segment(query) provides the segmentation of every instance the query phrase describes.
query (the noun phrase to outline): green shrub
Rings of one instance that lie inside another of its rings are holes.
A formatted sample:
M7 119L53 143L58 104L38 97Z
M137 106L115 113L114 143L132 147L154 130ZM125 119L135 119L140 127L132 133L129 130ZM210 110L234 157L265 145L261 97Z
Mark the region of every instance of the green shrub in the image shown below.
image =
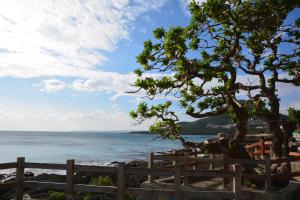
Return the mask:
M89 182L90 185L94 185L107 186L112 186L113 184L113 183L112 179L108 176L100 176L98 177L93 177ZM89 192L88 192L84 193L84 195L83 200L90 200L92 198L92 194Z
M62 192L50 191L48 192L49 200L65 200L66 198L64 193Z
M91 185L95 185L108 186L112 186L113 184L113 183L112 179L108 176L101 176L97 177L93 177L90 181L89 184Z
M91 198L91 194L89 193L85 193L83 199L84 200L90 200Z
M134 196L130 195L126 195L125 198L125 200L137 200L136 196L132 195Z

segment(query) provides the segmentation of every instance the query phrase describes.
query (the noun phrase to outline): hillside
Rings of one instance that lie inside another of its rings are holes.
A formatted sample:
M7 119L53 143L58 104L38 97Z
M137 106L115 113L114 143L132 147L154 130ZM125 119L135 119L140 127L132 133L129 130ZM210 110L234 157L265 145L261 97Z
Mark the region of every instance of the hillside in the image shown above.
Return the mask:
M209 117L197 120L190 122L180 122L177 124L181 125L182 129L181 130L181 134L186 135L184 134L195 135L214 135L220 132L227 133L225 134L230 134L234 132L234 128L235 124L233 124L230 120L228 114L224 114L222 115ZM249 126L249 133L260 133L264 132L267 128L267 126L266 122L261 119L257 118L256 118L249 120L248 124ZM135 131L130 133L143 134L148 133L150 132L144 131ZM282 116L285 117L287 116Z

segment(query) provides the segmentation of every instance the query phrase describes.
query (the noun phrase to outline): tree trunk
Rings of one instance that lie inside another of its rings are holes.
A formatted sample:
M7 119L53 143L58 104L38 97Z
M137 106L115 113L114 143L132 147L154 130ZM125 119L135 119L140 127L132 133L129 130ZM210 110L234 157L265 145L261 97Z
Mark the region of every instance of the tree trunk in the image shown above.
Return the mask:
M244 144L244 140L247 133L248 127L247 129L248 123L248 115L246 111L242 108L239 113L238 116L236 124L236 131L234 136L229 143L229 157L240 159L246 159L251 157L249 155L245 148ZM246 173L254 173L254 167L250 165L247 164L243 164L243 166L245 170Z
M272 147L273 158L281 158L283 154L283 148L282 148L284 137L282 130L280 128L280 123L278 118L278 120L272 119L274 120L268 120L268 126L269 130L273 135L273 141L271 149Z
M297 128L295 123L288 121L286 121L282 123L284 136L284 143L283 141L284 146L283 151L284 149L283 155L284 157L288 157L289 155L290 150L289 146L289 142L293 132Z
M279 100L275 95L270 98L269 97L271 109L271 114L272 115L268 116L267 121L269 130L273 135L273 139L272 148L273 158L281 158L283 154L283 148L282 148L284 137L283 133L280 127L281 125L281 121L279 107L280 107Z

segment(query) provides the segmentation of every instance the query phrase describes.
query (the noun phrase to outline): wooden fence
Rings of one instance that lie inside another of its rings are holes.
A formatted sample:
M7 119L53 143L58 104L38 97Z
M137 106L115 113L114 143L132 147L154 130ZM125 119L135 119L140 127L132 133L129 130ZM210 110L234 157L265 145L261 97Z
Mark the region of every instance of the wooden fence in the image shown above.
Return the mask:
M177 163L173 169L164 169L148 168L133 168L125 167L125 163L121 162L115 167L105 166L99 166L77 165L74 160L67 160L66 164L35 163L29 162L25 162L25 157L17 158L17 162L0 164L0 170L16 168L16 182L0 183L0 189L4 189L15 188L15 200L22 200L23 198L24 188L35 188L37 187L52 190L62 190L66 192L67 200L71 200L74 199L75 192L79 191L101 193L116 194L118 200L125 200L125 194L137 195L151 192L152 193L163 193L175 196L175 200L181 200L185 198L205 197L214 199L227 198L239 200L242 196L241 177L241 170L240 165L236 164L232 165L232 170L223 170L219 171L215 170L187 170ZM232 190L212 191L194 190L185 189L181 187L182 183L182 177L192 177L190 176L220 177L232 179ZM174 180L173 189L135 188L125 187L125 175L143 175L151 177L152 176L174 176ZM112 173L117 174L117 184L114 186L103 186L79 184L75 184L75 176L76 172L91 172ZM24 180L24 170L27 168L48 169L57 170L66 170L66 183L34 181L28 181Z
M263 139L258 140L260 141L251 144L245 145L246 148L250 155L256 158L262 157L263 156L267 154L271 156L272 154L271 145L272 147L272 141L265 140ZM300 152L289 152L289 155L292 156L300 156ZM289 146L295 145L296 146L300 146L300 142L289 142Z
M269 191L272 187L272 180L300 176L300 171L293 171L287 174L281 175L271 174L271 165L276 163L293 162L300 161L300 157L292 157L273 160L267 155L262 159L258 160L250 159L234 159L225 157L209 158L205 158L197 157L197 153L193 151L180 150L173 152L174 154L151 153L148 162L148 168L142 168L126 167L124 162L120 162L116 167L108 166L99 166L79 165L75 164L75 160L67 160L66 164L34 163L30 162L26 162L24 157L17 158L17 162L7 163L0 164L0 170L16 168L16 181L5 183L0 183L0 190L3 189L15 188L15 200L23 200L24 188L34 188L38 187L51 190L60 190L65 191L68 200L74 199L75 191L115 194L118 200L124 200L125 194L138 195L148 193L163 193L173 195L176 200L181 200L185 198L205 197L215 199L223 198L242 199L242 186L241 182L242 178L255 179L261 180L265 182L265 189ZM174 177L174 181L173 188L167 189L141 188L136 188L126 187L125 178L126 175L140 175L147 176L150 183L156 181L155 177L165 176ZM59 170L66 170L66 183L34 181L28 181L24 180L24 170L27 168ZM113 186L104 186L80 184L75 184L75 176L77 172L97 172L117 175L117 183ZM216 177L223 178L224 187L228 190L216 191L206 191L194 189L190 190L185 187L180 187L183 185L190 185L190 177ZM265 172L260 174L247 174L242 172L241 165L259 165L264 166ZM171 162L171 165L156 166L157 161L166 161ZM202 165L208 165L210 169L202 169L198 167ZM230 179L232 179L232 184L231 189L228 189L230 184ZM218 170L214 169L218 167Z
M300 171L293 171L283 175L272 174L271 169L271 164L279 164L287 162L295 162L300 161L300 156L296 156L287 158L275 159L271 159L268 154L264 154L263 158L258 160L252 159L237 159L229 158L223 155L216 158L202 158L195 156L195 153L188 153L192 151L183 152L182 150L178 152L174 150L172 154L157 154L151 153L149 157L148 164L148 168L153 168L155 161L170 161L174 164L163 166L158 166L158 168L171 168L180 164L185 171L192 171L194 170L199 172L204 171L203 176L209 176L209 172L217 173L221 171L226 172L229 170L230 166L237 165L243 165L254 166L261 165L264 169L264 173L258 174L257 173L253 174L246 173L242 173L242 178L253 179L260 180L265 182L265 190L268 191L272 189L272 180L290 178L300 176ZM210 165L209 170L196 170L202 165ZM223 177L223 182L224 188L228 188L228 177ZM189 184L188 175L184 179L184 183ZM216 165L222 168L218 170L213 170ZM149 176L147 181L151 182L153 181L151 176Z

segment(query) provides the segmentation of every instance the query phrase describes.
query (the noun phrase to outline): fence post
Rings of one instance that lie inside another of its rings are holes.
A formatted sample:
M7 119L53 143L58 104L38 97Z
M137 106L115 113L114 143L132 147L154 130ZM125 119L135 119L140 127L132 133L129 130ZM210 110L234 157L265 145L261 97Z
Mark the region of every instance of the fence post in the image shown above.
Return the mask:
M255 159L259 159L260 158L259 155L255 154L255 153L260 152L257 146L256 148L255 146L254 150L254 157Z
M67 166L66 181L66 199L69 200L73 200L74 198L74 181L75 165L75 160L73 159L71 160L67 160L66 162Z
M197 149L193 149L194 155L193 157L197 158L198 157L198 153ZM193 171L194 170L196 170L196 166L194 163L192 166Z
M265 190L268 191L270 190L272 186L271 173L271 164L270 157L269 155L265 155L265 177L266 175L265 182Z
M149 169L153 168L153 158L154 154L152 151L149 155L148 162L148 167ZM153 182L153 179L151 174L148 174L148 182L151 183Z
M186 152L184 152L183 165L184 168L182 169L187 170L189 169L189 154ZM189 176L185 176L187 177L184 177L184 185L188 185L189 181Z
M242 184L241 180L242 176L241 167L239 164L234 164L233 167L234 174L233 181L233 187L232 187L235 198L233 199L238 200L242 199Z
M174 192L175 200L182 200L181 197L181 165L179 164L178 163L175 167L175 171L174 186Z
M214 163L212 162L210 162L210 168L209 166L210 170L214 170ZM209 156L210 159L213 159L214 158L214 154L212 153L210 153Z
M125 164L124 162L120 162L118 163L117 180L117 200L124 200L125 198Z
M261 156L264 156L265 154L265 145L264 144L265 142L263 137L261 140L260 138L260 149L261 147L260 152Z
M175 150L173 150L172 153L175 157L177 155ZM173 162L172 160L172 166L173 164L175 168L176 163L175 159Z
M24 184L24 172L25 162L25 158L23 157L18 157L17 160L16 177L16 187L15 200L23 200Z
M225 154L223 157L223 166L224 170L229 170L228 158ZM223 186L224 188L228 188L229 186L229 178L228 177L224 177L223 180Z

